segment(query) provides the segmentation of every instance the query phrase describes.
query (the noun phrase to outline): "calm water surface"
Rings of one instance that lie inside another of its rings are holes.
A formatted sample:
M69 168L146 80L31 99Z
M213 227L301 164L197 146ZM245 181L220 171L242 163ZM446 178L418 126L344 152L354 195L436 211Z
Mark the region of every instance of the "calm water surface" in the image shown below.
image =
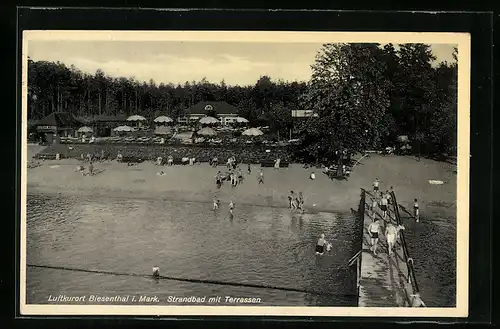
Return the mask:
M162 280L157 281L142 277L120 276L28 267L27 274L27 303L48 303L48 295L77 296L95 294L102 296L127 295L159 296L160 304L166 305L168 296L213 296L260 297L263 305L295 305L356 306L355 268L347 268L347 261L357 252L359 223L351 214L344 215L328 213L296 214L287 209L236 205L234 219L229 219L226 204L216 214L211 209L211 203L177 202L155 199L96 198L86 196L73 196L28 194L28 229L27 264L142 274L149 275L153 266L160 266L161 275L184 278L214 280L285 287L329 294L325 295L297 292ZM332 251L321 257L315 256L314 249L317 237L324 232L333 246Z

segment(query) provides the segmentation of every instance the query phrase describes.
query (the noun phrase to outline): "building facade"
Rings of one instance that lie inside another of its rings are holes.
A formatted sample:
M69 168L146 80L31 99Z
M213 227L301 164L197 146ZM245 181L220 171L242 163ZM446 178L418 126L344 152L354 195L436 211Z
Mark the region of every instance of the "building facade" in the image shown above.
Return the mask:
M177 118L178 124L185 124L194 123L204 117L214 115L214 112L216 117L222 125L229 125L234 123L239 114L239 109L223 101L201 101L196 104L185 110L185 116Z

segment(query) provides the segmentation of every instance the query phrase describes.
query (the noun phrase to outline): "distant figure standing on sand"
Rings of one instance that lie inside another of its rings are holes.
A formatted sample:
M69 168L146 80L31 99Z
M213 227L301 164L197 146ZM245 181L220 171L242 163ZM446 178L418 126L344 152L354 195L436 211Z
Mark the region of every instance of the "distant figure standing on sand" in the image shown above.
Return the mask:
M325 236L326 235L322 234L321 235L317 242L315 250L317 256L318 255L323 255L323 254L325 250L325 245L329 243L325 240Z
M214 178L215 178L217 188L219 188L220 189L222 184L222 180L221 173L219 170Z
M279 169L280 165L280 163L281 159L279 158L275 160L274 169Z
M232 200L230 200L229 207L229 212L232 219L233 216L233 212L235 205Z
M122 162L123 158L123 156L119 150L117 156L117 161L120 162Z
M219 209L219 201L216 196L215 198L214 196L213 201L213 211L215 211Z
M251 175L251 167L249 163L247 169L248 175Z
M369 225L368 229L370 236L372 248L371 246L370 250L373 251L374 255L377 255L377 251L376 253L378 243L380 227L380 224L379 219L377 219Z
M173 164L173 157L170 155L169 154L167 161L168 166L172 166Z
M263 170L261 169L258 176L258 184L264 183L264 177Z
M380 207L383 213L383 219L385 220L387 215L388 201L386 198L386 196L384 195L381 200L381 204Z
M310 179L313 180L315 180L315 174L313 171L310 175Z
M414 199L414 207L413 205L414 211L414 216L416 220L416 222L419 222L419 205L417 199Z
M213 167L217 167L218 165L218 159L217 157L213 157L212 162Z
M93 168L94 169L92 161L90 161L89 166L89 175L91 176L95 175L94 174Z
M104 161L105 154L104 150L101 150L101 161Z

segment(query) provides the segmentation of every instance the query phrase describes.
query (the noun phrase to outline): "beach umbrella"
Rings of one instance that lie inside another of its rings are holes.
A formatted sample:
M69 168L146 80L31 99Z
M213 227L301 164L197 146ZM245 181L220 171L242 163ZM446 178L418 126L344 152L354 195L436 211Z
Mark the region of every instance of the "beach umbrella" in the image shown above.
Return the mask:
M173 119L169 118L171 117L165 116L160 116L155 119L154 120L155 123L168 123L173 122Z
M242 117L236 117L235 120L236 122L241 123L247 123L249 122L246 118Z
M131 132L135 131L135 129L129 126L123 125L125 126L120 126L113 129L114 131L119 132Z
M170 135L172 132L170 127L160 126L156 128L154 133L157 135Z
M244 131L243 131L242 135L249 136L258 136L263 135L263 132L256 128L251 128Z
M219 123L219 120L213 117L207 116L208 117L204 117L199 120L199 123L204 124L214 124Z
M216 132L212 129L208 127L207 127L200 129L197 133L198 135L205 136L215 136L216 134Z
M129 117L128 116L127 121L146 121L146 118L142 117L144 116L137 115L133 115Z
M92 133L93 131L93 129L87 126L84 126L80 128L76 131L79 133Z

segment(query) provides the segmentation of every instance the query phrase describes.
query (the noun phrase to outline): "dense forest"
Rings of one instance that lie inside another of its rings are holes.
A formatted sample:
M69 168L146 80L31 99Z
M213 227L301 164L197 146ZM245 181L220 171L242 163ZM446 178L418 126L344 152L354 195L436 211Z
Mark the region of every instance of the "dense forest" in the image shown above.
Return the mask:
M199 101L225 101L239 108L241 114L253 123L266 121L276 130L294 129L295 134L302 137L304 150L327 153L344 148L357 150L388 145L401 135L406 135L418 143L418 152L454 152L456 145L457 111L457 49L454 53L455 62L432 65L435 59L430 46L422 44L386 45L382 47L377 44L326 44L318 51L316 59L312 66L312 76L309 82L293 82L277 81L264 75L252 86L227 86L224 81L216 84L206 80L186 82L181 85L157 83L153 80L141 82L133 78L111 77L101 70L89 75L73 66L68 67L62 63L28 60L28 119L37 120L53 112L62 111L69 112L80 118L89 118L104 114L139 114L151 119L161 114L177 118L185 109ZM318 113L318 117L305 120L298 124L293 124L290 111L295 109L308 109Z

